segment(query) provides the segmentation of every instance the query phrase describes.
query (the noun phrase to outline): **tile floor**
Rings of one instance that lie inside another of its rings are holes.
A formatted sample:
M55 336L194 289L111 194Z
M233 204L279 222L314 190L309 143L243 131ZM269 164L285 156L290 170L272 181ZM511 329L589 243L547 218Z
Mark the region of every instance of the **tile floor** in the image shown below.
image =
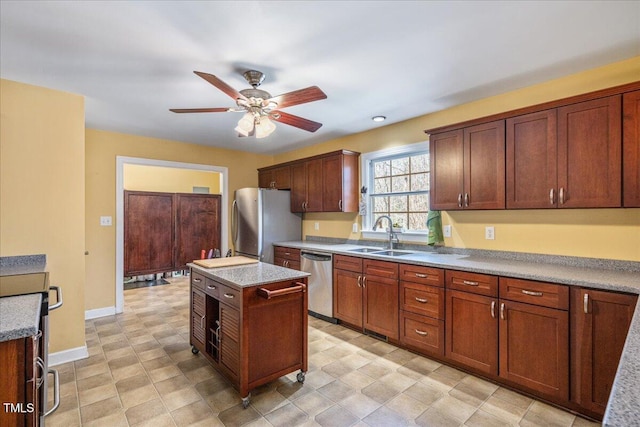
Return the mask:
M193 356L189 344L188 278L175 278L167 285L129 290L125 291L125 310L123 314L86 321L86 339L90 358L57 366L61 374L61 406L46 421L46 427L101 426L263 426L461 426L592 426L596 424L433 361L348 329L313 318L309 319L309 368L304 385L297 383L293 373L253 391L251 405L243 410L239 395L208 363L201 355Z

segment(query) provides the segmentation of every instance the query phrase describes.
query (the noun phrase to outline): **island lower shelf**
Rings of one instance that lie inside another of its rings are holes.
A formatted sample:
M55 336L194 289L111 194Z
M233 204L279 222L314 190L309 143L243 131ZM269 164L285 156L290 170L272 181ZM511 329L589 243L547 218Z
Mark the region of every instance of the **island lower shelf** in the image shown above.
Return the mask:
M213 274L191 267L190 305L191 309L190 342L194 354L202 353L216 369L230 380L240 393L244 408L248 406L252 389L298 370L297 380L303 383L308 364L307 345L307 278L303 277L244 287L233 287L214 279Z

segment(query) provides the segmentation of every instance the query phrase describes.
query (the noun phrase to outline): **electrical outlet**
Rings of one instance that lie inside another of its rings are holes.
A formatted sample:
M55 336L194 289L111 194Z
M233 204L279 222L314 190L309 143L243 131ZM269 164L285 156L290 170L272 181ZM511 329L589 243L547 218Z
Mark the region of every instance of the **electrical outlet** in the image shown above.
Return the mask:
M352 231L353 233L357 233L358 231L358 223L353 223L352 227Z
M314 230L316 230L316 231L320 229L319 224L319 222L315 222L314 225Z
M450 225L444 225L443 228L443 236L446 237L451 237L452 233L452 226Z
M100 225L103 226L112 226L112 217L110 216L101 216L100 219Z
M493 226L486 226L485 229L485 239L488 240L495 240L495 231Z

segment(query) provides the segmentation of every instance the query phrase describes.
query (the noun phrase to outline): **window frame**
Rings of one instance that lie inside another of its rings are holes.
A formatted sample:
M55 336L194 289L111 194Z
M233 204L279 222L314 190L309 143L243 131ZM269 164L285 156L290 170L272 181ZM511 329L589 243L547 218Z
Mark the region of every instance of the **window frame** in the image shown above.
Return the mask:
M387 231L373 231L372 229L374 218L373 219L370 193L372 180L371 179L371 162L377 160L392 157L402 157L409 156L420 153L425 153L429 155L429 141L423 141L421 142L388 148L372 152L364 153L361 157L361 162L360 166L362 186L367 187L367 193L362 197L362 201L366 203L366 215L361 216L362 237L366 238L383 239L387 235ZM399 241L416 242L424 241L427 235L427 231L407 231L402 233L398 233ZM426 196L429 197L429 189Z

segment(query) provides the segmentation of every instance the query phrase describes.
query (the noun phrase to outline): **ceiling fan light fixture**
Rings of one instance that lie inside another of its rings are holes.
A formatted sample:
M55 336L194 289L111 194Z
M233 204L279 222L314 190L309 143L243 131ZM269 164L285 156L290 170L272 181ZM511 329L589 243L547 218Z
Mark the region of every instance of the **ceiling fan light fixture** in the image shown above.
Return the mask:
M240 134L244 136L248 136L252 132L254 128L254 118L251 113L247 112L243 116L239 121L237 126L234 130Z
M263 138L269 136L276 128L275 124L267 117L262 117L258 120L256 120L255 127L255 137L259 139L259 138Z

